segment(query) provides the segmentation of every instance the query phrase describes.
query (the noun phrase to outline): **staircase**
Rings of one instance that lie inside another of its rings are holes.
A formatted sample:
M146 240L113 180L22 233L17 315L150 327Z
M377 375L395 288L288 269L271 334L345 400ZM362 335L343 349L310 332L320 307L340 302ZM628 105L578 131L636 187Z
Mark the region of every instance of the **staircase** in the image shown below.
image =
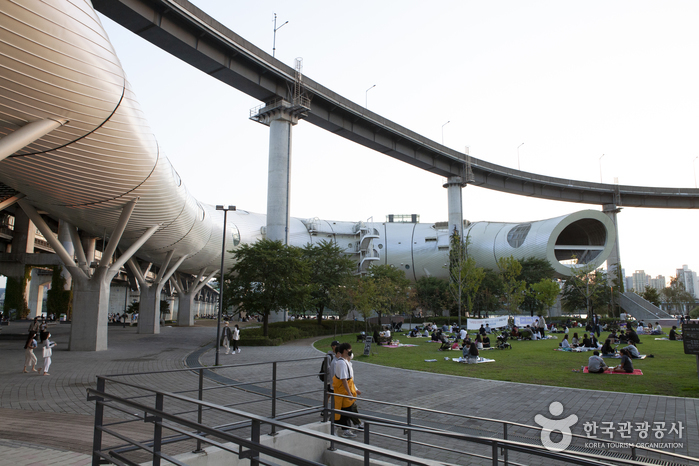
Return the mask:
M625 293L617 295L620 307L627 313L639 320L650 321L654 321L658 319L673 319L673 317L665 311L650 303L634 292L625 292Z

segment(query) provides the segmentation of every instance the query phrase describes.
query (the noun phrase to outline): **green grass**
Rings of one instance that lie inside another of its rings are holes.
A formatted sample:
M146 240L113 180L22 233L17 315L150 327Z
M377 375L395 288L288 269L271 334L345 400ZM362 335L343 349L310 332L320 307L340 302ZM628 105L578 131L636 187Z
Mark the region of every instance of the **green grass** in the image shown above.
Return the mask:
M481 352L482 357L496 360L492 363L476 364L462 364L444 360L444 357L458 358L462 351L438 351L439 343L428 343L426 338L408 338L402 335L394 336L404 344L416 344L416 347L385 348L372 345L371 356L363 356L364 343L356 343L356 334L349 334L338 338L339 341L352 343L356 361L420 371L486 379L554 386L631 393L686 397L699 397L699 381L696 356L684 354L682 342L655 340L656 336L640 335L642 344L638 346L640 353L655 356L644 360L633 360L634 368L643 370L643 376L596 374L587 374L575 371L586 365L591 352L579 353L553 351L561 340L560 333L557 340L527 341L510 341L513 348L509 350L490 350ZM333 338L326 338L315 343L315 347L326 352ZM608 365L613 366L618 364L620 360L604 358ZM437 362L425 362L426 359L437 359Z

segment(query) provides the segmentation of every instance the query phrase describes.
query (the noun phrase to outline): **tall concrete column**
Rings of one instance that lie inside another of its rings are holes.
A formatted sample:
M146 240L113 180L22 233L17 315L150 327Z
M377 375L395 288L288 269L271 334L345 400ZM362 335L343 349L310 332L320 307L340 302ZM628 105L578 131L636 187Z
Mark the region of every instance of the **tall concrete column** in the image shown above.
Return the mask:
M189 283L187 287L183 284L180 275L175 276L174 284L178 297L178 316L177 318L178 326L193 326L197 308L194 302L195 297L214 276L220 270L216 269L205 277L206 269L202 269L194 281Z
M622 210L615 204L607 204L603 206L603 211L613 222L615 229L614 245L610 254L607 260L608 278L610 282L620 278L622 281L624 277L621 277L621 267L620 269L621 262L620 258L619 235L618 231L617 214Z
M463 241L463 205L462 190L466 185L462 177L457 176L453 176L448 178L447 182L442 186L447 189L448 197L448 226L450 234L456 229Z
M51 275L41 274L39 273L44 269L37 268L33 268L31 272L31 278L29 284L28 298L29 316L30 319L42 315L43 309L44 286L51 282Z
M74 281L73 310L69 349L81 351L96 351L108 349L107 332L110 287L112 279L126 262L158 229L161 225L154 225L149 228L114 262L110 262L124 231L138 199L132 200L124 206L116 227L110 239L100 263L93 272L87 266L83 249L79 241L74 241L79 237L74 227L71 235L81 266L76 265L74 258L68 253L33 206L23 198L18 202L33 222L46 238L72 276Z
M288 244L289 225L291 148L292 126L298 123L299 117L303 116L309 108L297 103L291 103L284 100L279 100L260 109L258 113L251 118L270 127L268 179L267 214L266 238Z
M15 219L12 243L12 253L34 253L35 238L36 232L36 226L31 221L22 208L15 208Z

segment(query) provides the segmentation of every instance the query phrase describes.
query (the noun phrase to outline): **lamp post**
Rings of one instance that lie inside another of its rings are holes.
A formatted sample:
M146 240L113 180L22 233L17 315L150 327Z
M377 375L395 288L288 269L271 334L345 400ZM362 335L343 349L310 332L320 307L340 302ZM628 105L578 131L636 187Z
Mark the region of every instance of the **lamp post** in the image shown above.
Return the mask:
M445 126L451 122L449 121L448 121L442 125L442 145L444 145L444 126Z
M376 87L376 84L373 85L365 91L365 108L368 108L368 92L372 89Z
M276 47L276 34L277 30L278 30L285 25L289 23L289 21L287 21L278 27L276 26L277 22L277 15L278 14L274 13L274 27L273 48L273 58L275 57ZM234 209L231 210L235 210L235 207Z
M223 305L224 277L225 246L226 244L226 233L227 211L236 211L236 206L230 205L226 207L222 205L217 205L215 210L224 211L223 222L222 247L221 268L220 268L219 299L219 306L217 320L217 333L216 342L215 365L219 366L220 335L220 330Z
M602 174L602 168L601 161L605 154L601 154L603 155L599 158L599 162L600 178L600 183L604 182L603 181Z
M520 147L525 143L521 143L517 148L518 160L518 170L521 170L520 163L520 150L519 152Z

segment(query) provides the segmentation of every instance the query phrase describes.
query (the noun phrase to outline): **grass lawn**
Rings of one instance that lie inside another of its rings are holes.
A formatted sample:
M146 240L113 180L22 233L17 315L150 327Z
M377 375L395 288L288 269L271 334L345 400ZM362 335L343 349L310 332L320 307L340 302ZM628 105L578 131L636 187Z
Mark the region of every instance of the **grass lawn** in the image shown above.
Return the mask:
M639 376L620 374L587 374L575 371L586 365L591 352L583 353L554 351L563 336L558 334L558 340L522 341L511 341L512 350L494 350L481 351L481 356L496 361L491 363L475 364L459 364L450 360L462 356L460 351L438 351L440 343L429 343L427 338L408 338L401 334L393 336L403 344L416 344L416 347L385 348L372 345L371 356L363 356L364 343L356 343L356 333L339 336L338 341L352 343L356 361L434 373L553 386L632 393L663 395L683 397L699 397L699 381L696 355L684 355L682 342L670 341L655 341L656 336L640 335L642 344L638 345L640 353L655 356L641 360L633 360L634 368L643 370L643 375ZM326 352L333 338L326 338L315 343L315 347ZM616 366L620 360L604 358L609 366ZM425 362L426 359L437 359L437 362ZM444 360L447 355L450 361Z

